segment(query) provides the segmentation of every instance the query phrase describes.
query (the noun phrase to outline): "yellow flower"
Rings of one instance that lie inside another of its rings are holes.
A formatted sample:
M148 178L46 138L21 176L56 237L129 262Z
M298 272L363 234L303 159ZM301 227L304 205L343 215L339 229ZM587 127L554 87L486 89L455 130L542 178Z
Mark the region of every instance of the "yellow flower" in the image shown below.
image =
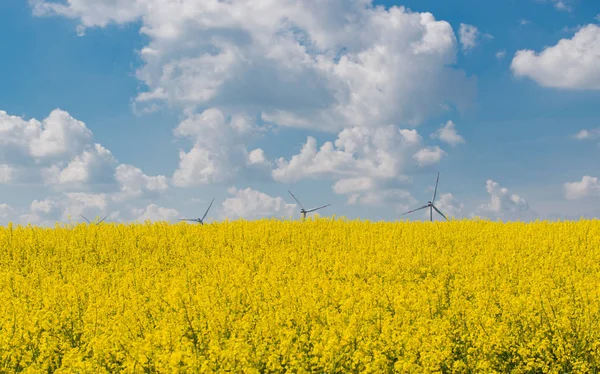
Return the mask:
M224 372L371 373L508 372L586 373L600 370L600 221L505 223L476 220L429 223L351 221L337 218L310 218L303 222L286 220L228 221L207 225L153 223L56 226L52 228L9 226L0 229L0 363L2 372L130 372L209 373Z

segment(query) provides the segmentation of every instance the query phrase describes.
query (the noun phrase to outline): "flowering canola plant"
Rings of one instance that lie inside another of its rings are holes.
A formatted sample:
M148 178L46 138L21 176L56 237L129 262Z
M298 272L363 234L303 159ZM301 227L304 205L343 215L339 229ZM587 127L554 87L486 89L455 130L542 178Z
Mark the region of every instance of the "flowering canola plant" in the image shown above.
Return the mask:
M68 225L51 228L11 226L0 228L0 372L55 373L116 372L212 373L216 372L257 373L267 372L378 373L510 372L531 373L597 372L600 367L600 221L511 223L471 220L443 222L385 222L353 221L333 217L293 221L286 220L232 221L203 225L155 223L131 224Z

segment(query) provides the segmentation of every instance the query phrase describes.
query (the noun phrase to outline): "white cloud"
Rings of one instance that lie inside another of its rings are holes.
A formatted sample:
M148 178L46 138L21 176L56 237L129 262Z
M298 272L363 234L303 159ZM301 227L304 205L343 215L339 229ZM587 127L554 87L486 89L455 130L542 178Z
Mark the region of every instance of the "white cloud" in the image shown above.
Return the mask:
M514 75L520 77L528 77L543 86L567 89L600 90L600 26L591 24L582 28L570 39L561 39L555 46L547 47L539 54L531 50L519 50L515 55L512 61L511 68Z
M464 204L460 202L450 193L444 193L439 195L439 198L433 204L449 219L453 217L457 218L461 216L464 208Z
M493 39L493 36L487 33L481 33L476 26L461 23L459 29L459 38L461 45L463 51L467 51L476 47L478 44L481 38L488 39Z
M416 152L413 157L417 162L420 166L428 166L439 162L442 158L448 154L438 146L423 148Z
M91 220L93 216L89 212L106 213L108 205L108 196L105 194L96 194L77 192L64 193L66 198L60 202L64 208L61 219L66 220L69 216L73 219L77 219L80 214L90 215L91 216L87 218Z
M391 188L387 189L383 188L375 191L365 191L361 193L354 193L350 195L348 203L351 205L358 204L374 206L379 206L394 207L396 211L404 210L410 204L414 204L416 201L409 192L401 189L395 189Z
M58 205L55 201L48 199L43 199L45 200L37 201L39 200L34 200L30 205L30 209L32 213L41 213L48 214L54 210Z
M123 196L120 195L119 198L139 197L145 192L165 192L168 188L168 182L166 177L161 175L155 176L148 176L142 172L142 170L132 165L120 164L122 165L117 166L115 173L117 182L119 183L121 192Z
M468 50L474 48L477 44L477 40L480 33L477 27L467 24L461 23L459 29L459 39L463 50Z
M595 20L599 21L600 23L600 12L597 16L596 14Z
M289 164L281 158L271 174L272 163L260 148L250 151L249 144L262 129L254 123L258 117L269 124L307 128L333 132L359 132L358 128L370 128L375 136L385 137L390 124L416 126L431 117L449 110L468 108L476 94L476 80L452 66L456 62L457 40L451 26L446 21L438 21L429 13L414 13L403 7L375 7L370 0L346 1L285 0L265 3L243 0L233 2L184 0L172 3L161 0L142 0L135 3L117 0L79 0L60 5L39 0L33 8L36 15L56 15L78 19L82 28L141 21L141 30L149 42L139 50L143 63L136 76L145 86L136 99L136 112L144 112L144 104L155 110L160 103L183 111L184 119L173 134L192 141L192 147L179 151L179 166L170 179L175 186L186 187L248 179L294 180L317 175L335 178L352 178L364 175L375 180L400 179L414 161L410 158L416 150L403 147L399 152L388 146L366 145L359 151L339 150L327 142L318 153L315 144L307 143L308 159L292 158Z
M133 209L133 213L136 218L134 219L140 222L151 221L171 221L175 219L180 215L178 211L174 209L161 207L155 204L151 204L142 209Z
M325 142L318 151L315 138L309 137L299 154L295 155L288 161L282 158L277 161L277 167L273 172L273 178L278 181L287 182L295 181L305 178L327 177L337 179L343 179L363 177L372 178L377 180L396 179L402 177L402 172L409 166L410 156L419 146L422 139L415 130L400 130L393 126L387 126L374 129L354 127L340 132L335 142Z
M525 19L521 19L520 22L521 25L523 26L527 25L531 23L529 20Z
M148 5L143 1L139 1L133 2L129 0L103 0L91 1L71 0L66 4L34 0L30 0L33 6L33 11L36 16L58 15L70 18L80 18L83 27L98 26L102 27L112 22L121 23L133 21L140 16L140 12L143 5ZM79 31L83 33L83 28Z
M296 210L296 204L287 204L283 198L279 197L272 197L263 193L249 188L243 189L237 189L234 187L229 187L228 193L235 196L224 200L222 204L223 215L228 218L244 218L248 219L252 218L269 217L290 217Z
M136 206L141 200L129 200L125 202L123 197L124 191L109 194L103 193L68 192L49 197L42 200L34 200L30 205L28 212L20 216L20 223L27 224L48 225L53 226L57 221L68 222L85 222L81 215L92 221L97 218L108 216L105 222L138 220L143 222L148 219L152 221L161 220L172 220L180 214L175 209L160 207L155 204Z
M587 25L583 25L579 24L578 25L572 26L571 27L567 26L563 27L562 31L569 34L573 34L579 31Z
M116 161L109 151L100 145L92 142L93 135L83 122L77 120L63 110L57 109L51 112L48 117L41 121L35 119L25 120L21 117L8 115L5 111L0 111L0 162L3 162L3 180L7 180L6 173L10 173L10 183L23 182L38 182L43 181L47 184L62 188L80 188L97 184L109 184L114 181L113 174Z
M399 184L405 184L410 181L408 174L417 168L433 164L439 161L446 153L437 146L422 148L422 139L416 130L397 129L394 125L377 128L355 128L343 130L334 142L325 142L318 150L316 139L309 137L299 153L288 161L282 158L277 161L277 167L273 172L273 179L282 182L292 182L306 178L328 178L334 181L332 188L335 193L348 195L348 204L378 205L383 201L397 204L399 200L411 198L404 190L397 188Z
M260 2L245 0L232 2L184 0L175 2L161 0L127 1L80 0L61 5L40 1L33 10L39 15L55 14L78 19L85 28L141 20L141 31L150 40L140 53L144 63L137 73L138 78L148 87L148 91L140 93L137 104L165 101L171 106L193 110L198 107L217 107L227 111L251 113L285 126L307 127L334 132L355 126L383 126L391 123L416 124L447 109L450 104L462 110L469 106L476 92L476 82L461 71L450 67L456 60L456 38L450 24L437 20L429 13L413 13L402 7L374 7L369 0L354 1L338 0L319 2L313 0Z
M0 184L7 184L12 181L13 173L13 168L9 165L4 164L0 164Z
M496 51L495 57L500 60L501 59L502 59L506 56L506 52L505 50L501 50L497 52Z
M589 176L583 176L580 182L565 183L564 186L566 199L571 200L579 199L592 196L600 196L600 182L598 178Z
M570 3L570 1L564 0L551 0L555 8L558 10L570 12L573 10L572 6Z
M386 188L385 184L368 177L359 177L355 178L342 179L336 182L332 187L333 191L337 194L344 194L348 196L347 204L354 205L358 204L370 206L381 206L394 207L397 211L406 208L407 204L417 201L407 191L396 188Z
M447 123L434 133L430 135L433 138L438 139L452 146L456 146L457 145L465 142L464 138L457 133L455 125L452 121L448 121Z
M42 200L34 199L27 211L20 215L20 222L47 225L51 225L58 220L66 221L70 217L77 221L81 213L89 217L110 213L111 220L118 218L125 202L144 193L153 192L164 192L168 186L166 176L147 176L139 169L131 165L120 165L111 152L100 144L93 142L93 134L84 123L74 118L64 111L56 109L48 117L41 121L34 119L27 120L0 111L0 183L5 184L29 183L36 184L43 183L59 194Z
M515 194L510 194L507 188L501 188L500 185L492 180L487 180L486 185L486 189L491 199L489 203L481 205L480 207L484 212L488 212L498 216L502 216L508 213L518 213L527 211L529 208L527 201L521 197Z
M57 109L51 112L49 116L40 122L34 119L28 120L0 111L0 183L29 182L37 183L42 181L47 185L62 191L99 191L108 192L115 191L120 187L123 192L131 192L132 187L124 186L123 183L134 183L133 180L123 181L127 176L122 168L116 169L118 162L111 152L100 144L93 142L93 134L84 123L74 118L67 112ZM145 180L147 190L165 190L166 181L164 176L149 177L142 174L136 176ZM121 193L122 198L127 194ZM129 197L137 196L133 193Z
M14 220L14 216L15 212L13 208L7 204L0 204L0 225L4 225Z
M91 141L92 133L83 122L76 120L68 113L59 109L52 111L48 117L40 124L37 136L31 138L30 147L31 155L37 158L56 156L67 154L72 154L82 150L83 146Z
M248 160L250 164L263 164L267 162L265 155L263 150L259 148L260 149L255 149L248 154Z
M92 185L110 185L114 184L114 176L116 161L111 152L97 143L83 152L72 160L62 169L55 165L42 171L45 183L61 187L80 188Z
M52 197L48 197L43 200L34 200L30 205L29 212L20 216L20 222L24 224L48 225L53 226L57 221L61 221L65 223L72 222L78 222L85 221L79 216L82 215L93 221L98 216L102 218L109 213L111 213L110 217L117 217L119 213L109 209L110 197L106 194L101 194L78 192L68 192Z
M40 163L46 161L53 161L72 157L82 152L87 144L91 141L92 135L91 131L86 127L84 123L73 118L66 112L55 108L43 122L32 119L27 121L20 117L10 115L0 109L0 160L12 164L21 164L29 162Z
M596 128L596 129L587 130L587 129L580 130L577 134L573 135L573 138L579 140L591 140L600 138L600 128Z
M178 186L185 187L194 186L211 183L220 183L229 181L245 171L252 171L255 175L259 174L264 178L268 177L268 170L270 165L261 149L256 149L249 153L244 144L258 135L262 129L256 126L253 120L246 116L238 115L227 117L222 111L212 107L199 114L194 114L181 122L174 132L176 136L191 139L194 144L191 150L187 152L181 150L179 166L173 175L173 183Z
M365 191L375 188L375 183L373 179L368 177L357 177L355 178L350 178L338 180L332 187L334 192L337 194L345 194L358 192Z

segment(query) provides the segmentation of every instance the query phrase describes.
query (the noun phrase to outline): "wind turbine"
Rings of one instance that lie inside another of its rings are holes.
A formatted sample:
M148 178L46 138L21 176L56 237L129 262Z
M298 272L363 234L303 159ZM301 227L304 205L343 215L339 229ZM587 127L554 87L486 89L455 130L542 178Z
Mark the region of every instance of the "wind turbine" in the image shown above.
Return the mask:
M99 221L94 221L93 223L97 224L99 224L103 222L108 216L107 214L106 216ZM92 223L91 221L86 218L86 217L81 214L79 215L89 223L87 224L92 224Z
M332 204L329 204L316 208L308 210L305 209L299 201L293 194L292 192L288 190L288 191L290 194L294 199L300 205L301 209L300 211L302 215L303 220L304 219L306 218L306 214L311 212L316 211L323 208L330 206Z
M208 208L202 218L189 219L183 218L185 219L178 219L181 221L190 221L197 222L203 225L204 224L203 222L209 211L213 203L215 198L213 198Z
M430 221L433 221L433 210L434 210L447 220L448 220L446 216L436 207L435 207L434 203L436 196L439 179L439 172L438 172L435 189L434 188L434 193L431 201L430 201L425 205L416 209L408 211L408 212L401 214L404 215L423 209L424 209L429 207L430 213Z

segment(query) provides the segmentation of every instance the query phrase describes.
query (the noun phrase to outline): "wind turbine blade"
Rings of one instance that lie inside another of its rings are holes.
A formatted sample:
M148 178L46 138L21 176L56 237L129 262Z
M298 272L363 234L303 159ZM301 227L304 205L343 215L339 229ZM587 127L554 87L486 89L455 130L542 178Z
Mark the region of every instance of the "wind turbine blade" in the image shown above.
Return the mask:
M183 218L185 219L177 219L180 221L194 221L194 222L198 220L196 219L187 219Z
M108 216L107 214L103 219L98 222L98 224L103 222Z
M288 191L290 194L294 199L299 204L302 209L305 209L299 201L293 194L289 189Z
M331 205L332 204L327 204L327 205L312 209L307 211L308 212L306 213L311 212L327 207Z
M407 212L402 214L403 215L405 215L419 210L427 208L430 205L425 205L421 207L413 210L411 210Z
M447 220L449 219L439 210L433 205L432 204L433 210L434 208L436 212L437 212L443 217Z
M90 225L91 223L86 217L81 214L79 215L86 220Z
M213 198L207 210L204 215L201 219L202 222L207 215L213 203L215 198Z
M433 196L433 197L431 201L433 205L434 202L436 197L438 184L439 180L439 173L438 171L437 180L436 178L436 183Z

